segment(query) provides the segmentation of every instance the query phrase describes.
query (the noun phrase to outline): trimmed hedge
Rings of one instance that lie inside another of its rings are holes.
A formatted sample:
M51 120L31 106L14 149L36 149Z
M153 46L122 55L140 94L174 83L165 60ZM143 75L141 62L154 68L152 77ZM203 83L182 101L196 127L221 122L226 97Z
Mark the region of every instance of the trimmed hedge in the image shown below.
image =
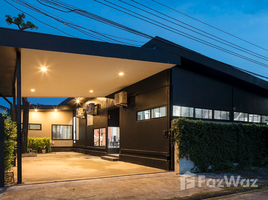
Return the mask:
M174 137L179 149L179 158L188 158L193 161L198 170L203 172L208 171L208 167L211 166L213 171L241 169L254 166L263 166L268 164L268 126L252 124L233 124L235 123L228 124L198 121L189 120L184 118L175 119L173 125ZM238 162L237 166L233 165Z
M35 150L39 153L42 153L42 151L44 148L47 152L48 148L51 153L51 143L50 138L45 138L47 137L42 138L28 137L28 148L32 148L30 149Z

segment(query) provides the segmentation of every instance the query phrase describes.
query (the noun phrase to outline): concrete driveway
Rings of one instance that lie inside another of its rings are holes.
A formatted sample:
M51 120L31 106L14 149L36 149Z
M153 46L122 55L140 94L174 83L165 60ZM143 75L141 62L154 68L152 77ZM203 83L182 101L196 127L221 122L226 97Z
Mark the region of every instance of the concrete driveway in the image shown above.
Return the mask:
M59 152L61 153L42 154L38 154L37 157L24 157L22 160L22 181L25 183L46 182L50 182L68 180L73 180L95 178L127 175L142 174L154 173L161 172L165 172L165 170L158 169L135 164L128 163L119 161L113 162L104 160L99 157L92 156L79 153L71 152ZM17 168L14 167L15 177L16 177Z

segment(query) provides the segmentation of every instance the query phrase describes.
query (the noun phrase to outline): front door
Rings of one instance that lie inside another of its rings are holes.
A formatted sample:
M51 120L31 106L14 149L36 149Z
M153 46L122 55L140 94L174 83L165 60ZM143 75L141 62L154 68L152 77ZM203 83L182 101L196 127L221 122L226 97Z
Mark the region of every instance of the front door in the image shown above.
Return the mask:
M119 117L119 108L113 108L115 109L110 109L108 112L108 127L107 144L108 154L119 154L120 146L120 134Z

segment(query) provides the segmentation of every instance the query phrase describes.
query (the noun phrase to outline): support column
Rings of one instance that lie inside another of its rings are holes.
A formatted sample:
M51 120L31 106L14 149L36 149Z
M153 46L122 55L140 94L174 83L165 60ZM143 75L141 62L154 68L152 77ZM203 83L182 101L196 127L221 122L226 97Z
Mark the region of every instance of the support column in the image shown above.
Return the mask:
M17 118L17 183L20 184L22 183L22 164L21 145L21 107L21 55L18 51L17 56L17 76L16 74L17 80Z
M4 167L4 117L3 119L1 112L0 115L0 187L4 187L4 176L5 172Z

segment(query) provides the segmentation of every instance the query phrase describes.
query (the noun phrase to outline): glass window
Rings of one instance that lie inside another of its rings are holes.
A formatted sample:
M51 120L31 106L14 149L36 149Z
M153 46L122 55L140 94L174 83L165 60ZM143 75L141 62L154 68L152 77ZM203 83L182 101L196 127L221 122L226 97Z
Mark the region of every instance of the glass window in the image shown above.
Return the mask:
M52 125L52 139L55 140L72 140L72 125Z
M268 122L268 116L264 116L263 114L262 119L262 121L260 122L267 124Z
M238 112L234 112L234 121L248 122L248 114L246 113Z
M227 111L223 111L215 110L214 113L214 119L223 120L229 120L230 116L229 118L229 112Z
M93 115L87 114L87 126L93 125Z
M106 146L106 128L101 128L100 131L100 146Z
M140 120L145 120L150 119L150 110L144 110L146 111L141 111L137 113L137 118L138 122Z
M196 108L195 111L195 116L196 118L207 119L212 119L212 110L204 109L200 109Z
M261 116L259 115L253 114L249 114L249 122L260 123L261 121Z
M42 128L41 124L28 124L28 130L42 130ZM23 124L21 124L21 129L23 129Z
M173 106L173 116L178 117L193 117L194 113L193 110L194 112L194 108L190 107L178 106Z
M166 107L164 106L165 107L155 108L151 110L152 114L152 118L156 118L165 117L166 115Z
M94 146L99 146L100 142L100 129L94 129Z
M108 148L120 148L120 131L119 127L108 127Z

